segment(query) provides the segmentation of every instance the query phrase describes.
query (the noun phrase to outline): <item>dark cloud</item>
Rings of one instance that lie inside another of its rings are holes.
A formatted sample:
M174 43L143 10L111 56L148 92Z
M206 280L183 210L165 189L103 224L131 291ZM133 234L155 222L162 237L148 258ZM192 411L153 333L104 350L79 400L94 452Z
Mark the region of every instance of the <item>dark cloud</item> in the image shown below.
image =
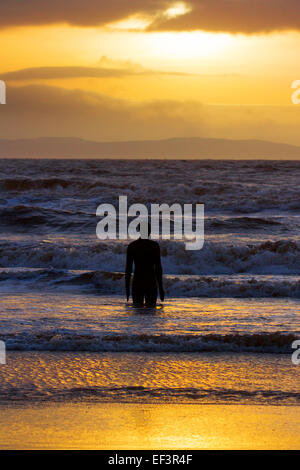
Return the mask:
M153 14L170 2L162 0L95 0L28 0L1 0L0 5L0 26L50 24L64 22L75 25L86 26L104 25L122 19L140 12L142 13Z
M150 70L132 66L127 68L119 67L121 68L93 67L71 66L45 66L43 67L36 67L23 69L0 74L2 80L9 81L42 80L51 79L82 78L82 77L93 78L106 78L111 77L120 78L133 75L135 76L139 75L143 76L148 75L164 75L187 76L197 75L181 72L172 72L156 70Z
M245 34L269 32L280 30L300 30L299 0L190 0L185 3L190 6L191 10L186 14L172 18L167 18L163 16L158 17L152 24L149 29L153 30L172 31L188 31L201 29L206 31L219 32L246 33Z
M4 81L33 80L71 78L89 77L90 78L121 77L136 73L132 70L118 69L114 69L94 67L68 66L48 66L44 67L36 67L23 69L0 74Z
M188 0L184 2L161 0L55 0L48 1L42 0L2 0L0 4L0 27L23 25L34 25L60 23L64 22L72 25L89 26L105 25L135 15L149 16L153 20L148 30L177 31L203 30L210 31L222 31L238 33L246 33L269 32L277 30L300 30L299 0ZM166 10L176 3L184 3L191 9L186 14L171 18L165 14Z

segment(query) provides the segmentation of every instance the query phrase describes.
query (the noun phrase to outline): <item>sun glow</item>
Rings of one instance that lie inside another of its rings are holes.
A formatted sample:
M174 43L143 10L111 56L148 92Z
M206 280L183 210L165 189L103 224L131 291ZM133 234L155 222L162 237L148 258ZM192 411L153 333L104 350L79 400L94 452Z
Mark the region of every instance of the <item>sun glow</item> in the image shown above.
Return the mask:
M190 6L189 8L185 3L175 3L174 5L165 11L165 16L168 18L174 18L178 16L184 15L190 12L191 10Z
M233 37L229 34L218 34L199 32L188 33L184 32L180 33L176 32L177 33L158 33L152 37L153 47L153 52L164 58L189 59L195 59L203 57L217 56L221 53L233 43Z
M175 18L186 14L190 12L191 8L184 3L179 2L174 4L164 12L159 12L157 15L149 16L134 15L122 20L110 24L105 28L109 30L130 31L141 31L145 30L157 19L159 19L160 15L168 19Z
M151 19L137 16L133 16L126 19L116 22L112 23L106 27L107 30L116 31L142 31L146 29L151 23Z

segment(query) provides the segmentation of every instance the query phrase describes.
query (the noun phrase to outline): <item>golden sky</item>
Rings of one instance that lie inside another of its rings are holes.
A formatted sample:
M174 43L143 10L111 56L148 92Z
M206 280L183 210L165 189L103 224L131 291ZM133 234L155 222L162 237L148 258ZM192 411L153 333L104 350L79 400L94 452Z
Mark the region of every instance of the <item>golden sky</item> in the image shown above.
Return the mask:
M256 138L300 144L300 106L291 104L292 82L300 78L300 8L297 0L204 0L181 2L158 0L113 0L109 2L96 0L74 0L45 2L41 0L8 0L0 3L0 44L1 54L0 77L7 84L7 104L0 107L0 138L17 138L47 136L74 136L98 140L148 139L181 136L226 137L235 139Z

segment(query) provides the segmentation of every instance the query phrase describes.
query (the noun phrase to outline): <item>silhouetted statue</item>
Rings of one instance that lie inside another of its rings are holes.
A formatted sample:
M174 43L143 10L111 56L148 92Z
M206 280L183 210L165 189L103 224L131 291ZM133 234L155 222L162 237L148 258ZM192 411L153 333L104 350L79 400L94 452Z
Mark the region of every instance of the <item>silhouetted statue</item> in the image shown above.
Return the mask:
M130 294L130 285L133 262L135 267L132 288L133 305L139 307L144 306L144 301L147 308L148 307L155 307L157 299L158 288L159 290L161 302L164 300L164 293L162 279L162 270L159 244L153 240L140 238L130 243L127 249L126 271L125 276L127 301L129 300Z

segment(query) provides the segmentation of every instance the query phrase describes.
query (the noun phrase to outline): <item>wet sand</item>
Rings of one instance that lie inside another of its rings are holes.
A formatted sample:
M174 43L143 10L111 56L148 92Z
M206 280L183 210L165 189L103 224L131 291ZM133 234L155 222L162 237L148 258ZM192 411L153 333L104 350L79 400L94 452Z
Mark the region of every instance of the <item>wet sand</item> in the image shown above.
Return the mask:
M296 406L230 405L128 404L110 403L106 404L71 403L34 405L0 405L0 449L7 449L135 449L300 449L299 433L300 427L300 408Z

